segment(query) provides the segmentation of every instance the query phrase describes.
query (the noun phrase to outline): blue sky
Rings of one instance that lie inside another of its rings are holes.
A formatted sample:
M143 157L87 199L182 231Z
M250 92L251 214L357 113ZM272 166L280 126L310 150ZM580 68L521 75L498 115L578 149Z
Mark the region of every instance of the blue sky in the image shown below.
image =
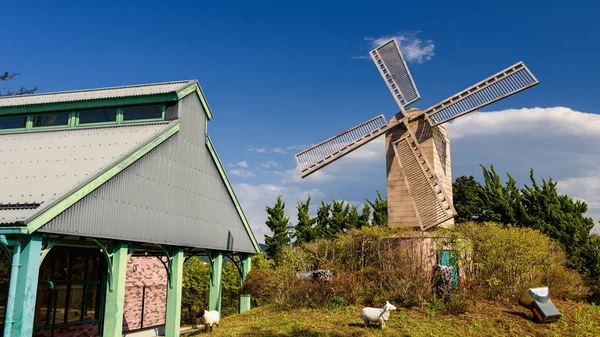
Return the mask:
M530 166L536 169L538 177L553 177L565 193L588 201L593 218L600 219L600 163L600 123L597 79L600 75L600 25L597 18L600 5L594 2L562 1L444 2L440 1L363 3L308 1L264 2L229 1L227 5L215 2L181 1L169 5L165 2L87 2L63 1L60 5L31 1L21 4L10 2L3 4L1 70L22 72L17 80L1 84L4 89L37 84L42 92L198 78L215 115L208 128L257 236L264 234L264 203L271 204L278 193L283 193L293 219L295 202L309 191L316 200L336 198L361 203L364 197L374 198L376 188L385 192L383 145L375 143L327 168L320 178L298 180L293 154L304 146L316 143L383 112L389 118L399 110L371 61L363 58L372 47L372 39L388 36L404 37L402 48L413 48L409 65L422 98L412 106L425 108L522 59L540 80L540 85L460 119L447 126L452 142L453 176L469 174L481 177L478 164L494 164L500 172L508 171L525 184Z

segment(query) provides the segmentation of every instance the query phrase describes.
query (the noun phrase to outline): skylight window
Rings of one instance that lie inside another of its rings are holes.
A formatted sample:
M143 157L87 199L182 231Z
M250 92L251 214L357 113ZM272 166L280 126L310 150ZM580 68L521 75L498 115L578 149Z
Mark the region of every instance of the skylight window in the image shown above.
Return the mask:
M79 112L79 124L84 124L107 123L116 123L117 117L117 111L116 107L111 109L107 109L93 110L83 111Z
M27 115L23 116L0 117L0 129L25 129L27 125L27 117Z
M123 108L123 121L142 120L159 119L163 118L163 105L156 105L154 106L136 106Z
M69 112L65 112L63 113L35 115L32 116L32 127L38 127L61 126L69 126Z

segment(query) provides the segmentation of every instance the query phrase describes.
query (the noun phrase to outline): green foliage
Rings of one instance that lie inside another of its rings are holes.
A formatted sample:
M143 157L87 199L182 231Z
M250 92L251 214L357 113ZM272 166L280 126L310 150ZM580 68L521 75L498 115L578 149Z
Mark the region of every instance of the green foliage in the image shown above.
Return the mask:
M356 227L359 229L365 227L370 226L371 211L368 203L363 203L363 208L361 214L359 218L359 225Z
M600 241L595 239L589 234L594 224L592 219L584 216L587 211L587 204L582 201L575 201L566 195L559 195L556 188L556 183L551 178L547 181L543 178L541 186L535 179L533 170L530 171L531 186L518 187L514 178L507 173L508 180L504 186L493 166L489 168L482 166L484 185L480 185L471 177L458 177L453 185L454 204L458 213L457 222L472 221L481 222L498 222L502 224L535 229L557 241L567 254L568 266L578 271L583 275L600 279Z
M182 292L182 309L181 316L182 322L194 323L196 319L195 314L201 309L208 309L209 282L210 278L210 265L207 263L202 261L196 257L193 257L185 262L184 266Z
M12 96L16 95L33 94L38 88L37 86L32 88L26 88L22 86L15 92L11 91L10 89L4 93L3 94L0 90L0 96ZM0 81L4 82L10 80L19 75L19 73L15 73L4 72L4 74L0 73Z
M377 191L377 198L373 201L365 199L371 207L373 211L372 226L386 226L387 228L388 222L388 213L387 211L388 207L388 203L387 198L382 197L379 191Z
M339 233L343 233L347 229L349 229L348 220L349 208L349 204L345 204L344 200L340 201L337 201L333 198L332 203L331 217L330 220L329 232L331 236L335 236Z
M456 223L461 223L471 221L477 221L482 217L485 206L484 202L485 192L479 183L475 180L473 176L466 177L465 175L457 178L453 184L453 200L457 215L454 219Z
M306 202L299 201L297 205L298 215L298 221L296 226L294 236L296 239L295 244L300 245L304 243L313 241L315 237L313 226L316 222L317 218L311 218L309 215L309 211L311 199L309 195Z
M362 225L360 221L360 217L358 213L357 208L355 205L351 205L347 216L346 223L346 228L349 229L358 229L362 227Z
M284 248L289 243L289 238L286 227L289 225L289 218L285 213L285 204L282 199L282 195L279 195L275 204L274 207L265 207L268 214L266 224L273 233L273 236L265 236L266 251L273 260L278 263L280 255Z
M197 321L196 314L200 309L208 309L209 290L210 280L210 264L201 260L195 256L185 262L184 266L182 292L182 306L181 318L182 322L195 325ZM221 313L222 317L237 313L239 306L240 275L236 266L226 258L222 272L222 296Z
M321 201L321 207L318 208L317 213L316 225L314 229L315 231L315 239L328 238L332 237L329 230L330 224L331 219L329 213L330 213L331 205Z
M544 284L550 286L554 298L571 299L584 297L587 291L580 276L566 268L566 257L561 248L552 240L538 231L528 228L520 228L491 223L478 224L474 223L465 223L457 226L458 238L455 242L460 242L464 245L452 244L453 248L459 256L460 266L465 271L466 277L475 288L481 289L486 297L496 299L510 299L514 300L530 287L536 287Z

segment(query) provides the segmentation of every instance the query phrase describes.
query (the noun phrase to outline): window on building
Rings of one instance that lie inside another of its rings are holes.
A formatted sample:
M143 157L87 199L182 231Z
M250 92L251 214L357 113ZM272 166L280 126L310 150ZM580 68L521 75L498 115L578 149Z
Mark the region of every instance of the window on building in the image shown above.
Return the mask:
M101 281L101 270L104 266L103 256L95 249L71 251L58 248L53 249L44 260L41 267L35 314L34 325L37 329L54 325L76 324L77 322L98 320L98 309L100 305Z
M69 122L69 112L62 113L47 114L35 115L32 116L32 127L38 127L61 126L68 126Z
M22 129L26 128L27 124L27 115L23 116L16 116L4 117L0 117L0 129Z
M163 105L155 105L153 106L136 106L123 108L123 120L126 121L138 120L155 119L161 119L163 116Z
M112 108L110 109L104 109L81 111L79 113L79 124L105 123L116 123L117 119L117 108Z

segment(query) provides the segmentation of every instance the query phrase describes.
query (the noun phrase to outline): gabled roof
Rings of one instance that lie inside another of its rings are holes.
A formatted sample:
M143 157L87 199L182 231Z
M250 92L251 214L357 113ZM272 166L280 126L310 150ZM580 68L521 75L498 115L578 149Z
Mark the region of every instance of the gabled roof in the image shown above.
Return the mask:
M170 82L101 88L58 92L43 93L27 95L11 96L0 96L0 114L48 111L75 108L93 108L113 105L135 104L176 101L189 94L196 92L210 120L212 113L197 80L187 80Z
M0 210L0 224L11 224L26 225L64 198L101 175L169 129L180 121L139 124L127 124L105 127L81 128L71 128L48 131L4 133L0 135Z

